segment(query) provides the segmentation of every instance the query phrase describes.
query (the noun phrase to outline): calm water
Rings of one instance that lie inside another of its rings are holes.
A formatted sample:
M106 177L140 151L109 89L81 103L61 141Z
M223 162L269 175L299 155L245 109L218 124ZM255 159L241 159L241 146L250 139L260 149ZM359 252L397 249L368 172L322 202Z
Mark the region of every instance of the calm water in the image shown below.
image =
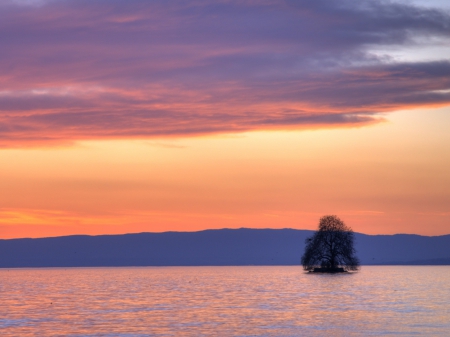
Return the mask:
M0 336L202 336L356 336L403 335L450 336L450 267L363 267L359 273L342 275L319 275L305 274L300 267L206 267L27 269L0 269Z

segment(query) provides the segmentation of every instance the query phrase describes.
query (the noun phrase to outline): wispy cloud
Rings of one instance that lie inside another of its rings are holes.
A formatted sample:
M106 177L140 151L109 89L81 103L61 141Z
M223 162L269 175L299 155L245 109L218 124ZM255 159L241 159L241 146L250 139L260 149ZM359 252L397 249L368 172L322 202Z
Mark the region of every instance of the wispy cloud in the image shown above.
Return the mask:
M388 55L381 55L379 50L392 48L427 47L449 42L450 14L443 10L425 8L388 1L247 1L179 1L51 0L45 1L5 1L0 6L0 69L0 146L29 146L35 144L69 142L84 139L166 136L237 132L260 129L329 126L363 125L381 120L380 113L422 106L445 105L450 103L450 59L444 53L440 59L400 62Z

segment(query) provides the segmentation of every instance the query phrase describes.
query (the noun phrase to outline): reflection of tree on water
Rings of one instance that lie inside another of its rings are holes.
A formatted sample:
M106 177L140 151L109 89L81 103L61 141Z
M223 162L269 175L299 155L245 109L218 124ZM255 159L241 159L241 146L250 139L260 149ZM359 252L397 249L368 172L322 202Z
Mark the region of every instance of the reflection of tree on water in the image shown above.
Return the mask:
M359 266L359 259L355 256L354 241L354 237L352 229L344 224L337 216L331 215L327 215L320 219L318 231L311 237L306 240L305 252L301 259L301 262L305 270L317 272L342 272L352 270L357 270Z

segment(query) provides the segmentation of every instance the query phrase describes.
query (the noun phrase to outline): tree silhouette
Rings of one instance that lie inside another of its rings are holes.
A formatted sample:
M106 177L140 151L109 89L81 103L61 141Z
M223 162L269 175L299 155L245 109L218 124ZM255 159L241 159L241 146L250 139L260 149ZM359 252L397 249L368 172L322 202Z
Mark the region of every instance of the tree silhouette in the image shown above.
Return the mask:
M305 270L311 271L321 267L316 271L340 271L357 270L359 266L359 259L355 256L354 241L354 237L352 229L344 224L336 215L327 215L320 218L318 231L311 237L306 240L306 245L304 254L300 260Z

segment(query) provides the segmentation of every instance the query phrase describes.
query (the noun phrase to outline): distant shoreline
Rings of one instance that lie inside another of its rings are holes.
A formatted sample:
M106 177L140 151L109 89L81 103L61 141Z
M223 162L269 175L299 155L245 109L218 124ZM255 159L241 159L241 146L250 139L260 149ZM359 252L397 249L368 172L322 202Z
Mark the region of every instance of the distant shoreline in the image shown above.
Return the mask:
M0 268L67 267L121 267L146 266L299 266L306 238L311 236L314 231L289 229L222 229L193 232L172 232L93 236L79 235L48 238L0 240ZM362 266L417 265L450 265L450 254L448 250L450 246L450 235L430 237L410 234L382 235L370 235L355 233L355 247Z
M153 268L157 269L172 268L223 268L231 267L229 268L237 267L241 268L264 267L295 267L302 268L302 265L185 265L181 266L175 265L165 266L162 265L158 266L57 266L47 267L49 266L41 267L37 266L33 267L0 267L0 271L15 270L24 270L67 269L109 269L146 268ZM450 267L450 264L434 265L404 265L362 265L361 267L431 267ZM341 273L328 273L312 272L301 270L307 274L313 274L322 275L333 274L337 275L342 274L352 274L360 272L358 271L353 271Z

